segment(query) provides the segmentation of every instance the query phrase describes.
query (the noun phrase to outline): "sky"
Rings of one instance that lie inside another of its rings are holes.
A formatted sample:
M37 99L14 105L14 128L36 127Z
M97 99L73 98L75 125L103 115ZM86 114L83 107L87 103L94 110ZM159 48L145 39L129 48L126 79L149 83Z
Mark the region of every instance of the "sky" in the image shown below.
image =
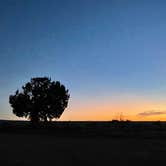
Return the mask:
M165 0L79 0L2 0L0 2L0 103L0 119L19 119L12 114L12 109L9 104L9 96L19 89L33 77L49 76L52 80L59 81L67 87L71 96L68 107L59 120L108 120L117 119L121 116L123 119L136 120L166 120L166 11L165 13L166 4Z

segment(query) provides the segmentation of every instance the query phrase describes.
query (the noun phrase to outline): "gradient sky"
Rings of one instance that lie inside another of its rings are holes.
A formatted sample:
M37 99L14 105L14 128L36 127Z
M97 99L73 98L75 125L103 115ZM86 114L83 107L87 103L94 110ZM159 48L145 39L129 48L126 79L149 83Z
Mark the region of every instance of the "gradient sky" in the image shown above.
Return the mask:
M118 118L121 113L124 118L135 120L166 120L166 11L166 2L162 0L80 0L0 0L0 72L1 76L0 81L0 119L18 119L12 113L12 109L8 102L9 95L12 94L32 77L41 76L48 76L55 80L59 80L69 89L71 96L68 109L62 115L61 120L110 120L113 118Z

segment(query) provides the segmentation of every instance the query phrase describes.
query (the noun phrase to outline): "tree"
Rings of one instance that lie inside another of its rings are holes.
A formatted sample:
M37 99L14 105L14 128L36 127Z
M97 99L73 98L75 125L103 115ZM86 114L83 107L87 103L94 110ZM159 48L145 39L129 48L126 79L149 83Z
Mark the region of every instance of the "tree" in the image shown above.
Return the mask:
M29 119L33 122L36 123L40 121L46 121L60 118L60 117L64 111L68 104L68 101L70 96L68 92L68 89L58 81L51 81L51 79L47 77L38 77L30 79L32 80L24 85L26 86L22 86L22 89L20 93L18 89L14 95L10 95L9 98L9 104L10 102L12 109L13 107L13 112L16 116L20 117L24 117Z

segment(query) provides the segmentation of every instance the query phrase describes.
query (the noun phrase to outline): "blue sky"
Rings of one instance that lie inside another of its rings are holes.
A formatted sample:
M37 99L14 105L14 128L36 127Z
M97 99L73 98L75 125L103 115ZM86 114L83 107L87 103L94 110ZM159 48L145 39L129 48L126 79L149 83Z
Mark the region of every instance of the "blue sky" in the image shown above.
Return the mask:
M159 0L133 0L71 0L11 0L0 0L0 72L1 76L0 83L0 118L13 118L11 109L8 103L8 96L13 93L32 77L41 76L49 76L54 80L59 80L69 89L71 94L70 109L71 114L81 112L82 108L76 110L75 105L83 105L86 110L86 103L102 101L107 101L107 105L110 105L110 100L119 102L131 99L131 103L135 95L137 101L164 102L166 98L166 49L165 45L166 41L166 2Z

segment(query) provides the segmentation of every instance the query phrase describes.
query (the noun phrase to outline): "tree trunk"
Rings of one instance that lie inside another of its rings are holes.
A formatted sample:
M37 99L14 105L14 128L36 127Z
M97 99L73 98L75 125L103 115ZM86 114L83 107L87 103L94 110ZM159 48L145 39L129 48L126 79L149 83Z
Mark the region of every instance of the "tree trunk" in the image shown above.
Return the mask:
M44 122L48 122L47 117L46 115L44 118Z
M37 125L39 122L39 118L37 114L36 113L32 113L30 116L30 119L33 125Z

